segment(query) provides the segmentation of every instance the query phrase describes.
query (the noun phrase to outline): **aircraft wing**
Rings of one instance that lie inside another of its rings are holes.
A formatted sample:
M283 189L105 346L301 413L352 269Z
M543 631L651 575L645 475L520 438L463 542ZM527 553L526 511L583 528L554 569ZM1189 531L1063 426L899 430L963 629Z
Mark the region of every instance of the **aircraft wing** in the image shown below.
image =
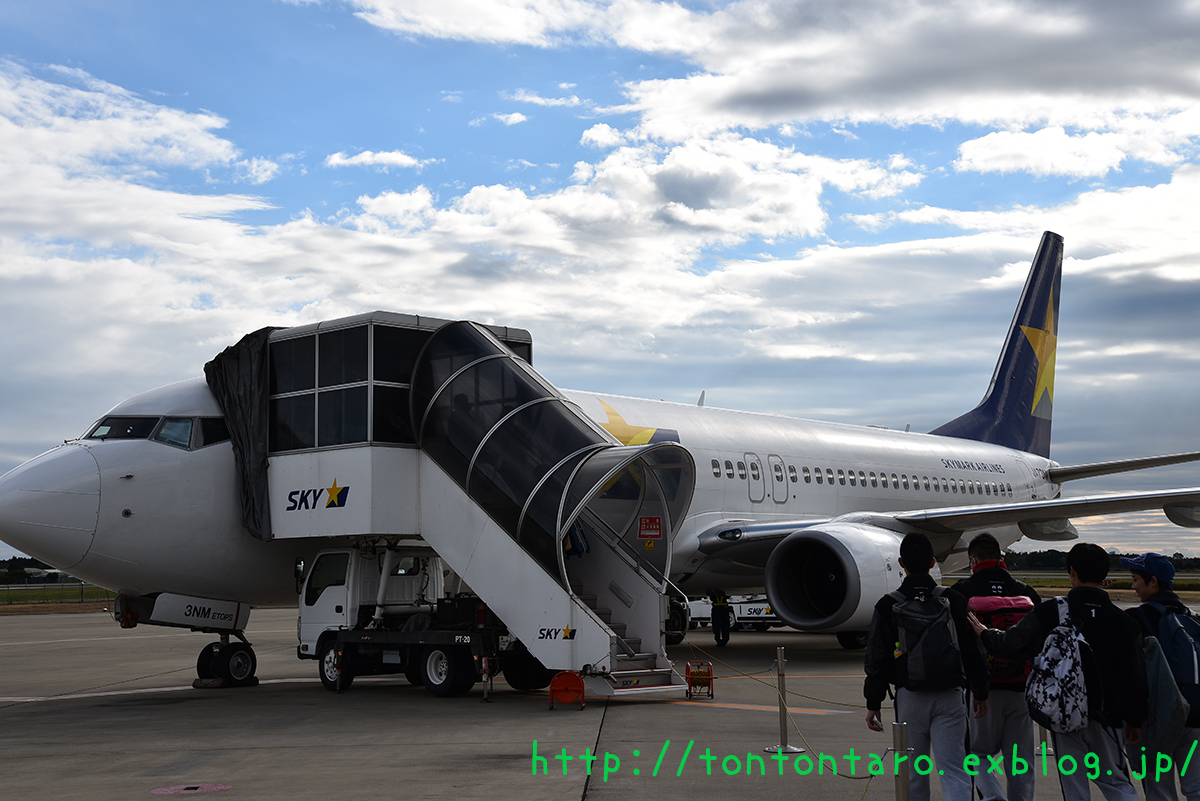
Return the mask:
M792 533L833 523L863 524L893 531L900 535L913 528L926 532L940 554L954 548L960 537L973 531L1004 526L1017 526L1025 536L1038 541L1064 541L1076 539L1077 533L1069 521L1073 518L1161 509L1172 522L1183 527L1200 527L1200 491L1199 487L1149 492L1134 492L1012 503L955 507L893 513L881 512L857 512L833 518L755 523L747 521L727 521L704 532L699 537L699 551L706 556L725 560L732 567L747 570L762 569L775 546Z
M1200 527L1200 488L1148 491L1074 497L1007 504L981 505L897 513L893 515L867 514L868 518L888 518L917 528L934 535L963 534L969 531L998 526L1017 525L1026 536L1039 540L1061 540L1074 539L1076 535L1069 523L1070 518L1116 514L1160 508L1174 524L1186 527ZM856 519L864 516L850 515Z

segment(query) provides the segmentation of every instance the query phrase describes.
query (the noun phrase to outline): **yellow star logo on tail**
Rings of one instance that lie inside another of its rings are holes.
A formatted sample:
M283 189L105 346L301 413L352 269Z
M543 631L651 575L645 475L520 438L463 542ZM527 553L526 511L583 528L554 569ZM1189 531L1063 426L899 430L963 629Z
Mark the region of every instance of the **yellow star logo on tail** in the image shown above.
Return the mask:
M1044 393L1048 393L1051 403L1053 403L1053 393L1057 340L1054 314L1053 293L1051 293L1043 329L1026 326L1020 326L1032 347L1038 360L1038 370L1033 405L1035 410Z

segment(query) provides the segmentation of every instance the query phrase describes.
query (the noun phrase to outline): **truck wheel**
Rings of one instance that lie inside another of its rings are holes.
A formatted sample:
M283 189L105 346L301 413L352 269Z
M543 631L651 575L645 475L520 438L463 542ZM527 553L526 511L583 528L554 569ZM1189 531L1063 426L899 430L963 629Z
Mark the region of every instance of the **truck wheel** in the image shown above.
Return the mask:
M518 642L512 650L501 652L501 664L504 678L513 689L524 691L540 690L548 686L554 674L541 663L523 644Z
M254 677L257 664L253 649L242 641L228 644L221 648L215 660L214 665L217 675L235 686L241 686L249 684Z
M665 642L669 645L677 645L683 641L685 632L688 627L688 620L686 608L672 598L669 609L665 627Z
M436 697L443 697L462 694L468 691L474 683L473 666L468 652L464 659L464 649L440 645L429 645L425 650L420 662L422 682L427 692Z
M215 663L221 647L220 641L214 641L203 648L198 656L196 668L198 678L204 680L217 678L218 675L215 667Z
M868 632L861 632L843 631L836 634L839 643L844 649L851 650L865 649L868 637Z
M422 669L419 665L414 665L407 668L403 672L405 677L412 686L420 686L423 684Z
M338 661L335 643L329 641L320 648L318 666L319 675L323 688L335 692L339 691L338 682ZM344 657L342 666L341 683L341 691L349 690L354 678L350 659Z

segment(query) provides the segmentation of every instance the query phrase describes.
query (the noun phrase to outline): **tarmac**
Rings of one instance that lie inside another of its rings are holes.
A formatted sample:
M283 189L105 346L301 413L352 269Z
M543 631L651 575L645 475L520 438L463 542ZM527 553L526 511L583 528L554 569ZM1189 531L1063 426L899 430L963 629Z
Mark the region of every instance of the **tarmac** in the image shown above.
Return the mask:
M258 656L258 687L193 690L196 657L211 636L149 625L122 631L106 613L0 616L0 795L6 799L126 799L165 795L210 795L215 799L593 799L804 799L814 801L887 801L895 797L890 734L867 730L862 695L862 651L844 651L833 637L776 629L766 632L735 632L727 648L715 649L709 628L693 630L683 644L667 649L682 674L689 659L714 662L714 698L640 700L588 698L585 708L560 702L550 711L547 693L517 693L498 678L490 702L484 702L482 683L463 698L435 698L399 677L361 677L343 694L323 690L313 662L296 659L296 610L255 610L247 634ZM765 750L781 742L774 662L777 647L785 648L789 744L807 748L804 757L775 758ZM1038 773L1037 801L1061 798L1051 756L1048 776ZM942 799L935 780L933 799Z

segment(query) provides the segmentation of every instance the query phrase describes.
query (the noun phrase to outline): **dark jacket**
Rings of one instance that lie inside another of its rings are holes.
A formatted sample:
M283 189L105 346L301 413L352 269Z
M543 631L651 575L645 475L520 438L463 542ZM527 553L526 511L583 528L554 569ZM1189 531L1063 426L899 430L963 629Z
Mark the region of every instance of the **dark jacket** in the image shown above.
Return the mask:
M1101 710L1092 712L1092 717L1107 725L1118 727L1125 724L1141 728L1148 715L1147 688L1141 631L1131 617L1113 604L1103 589L1080 586L1071 590L1067 596L1071 619L1081 632L1095 658L1095 670L1089 674L1089 696L1099 692L1102 701ZM1014 627L1004 632L989 628L981 635L988 652L1011 659L1031 658L1040 651L1047 635L1059 622L1057 600L1049 599L1040 604ZM1099 679L1101 686L1098 690L1090 683Z
M989 566L976 569L971 576L957 581L950 589L960 594L967 599L981 596L1028 597L1036 607L1041 601L1039 594L1029 585L1013 577L1005 568L997 566ZM1025 691L1025 681L1000 683L992 682L990 686L992 690Z
M1188 607L1181 601L1176 593L1169 591L1162 591L1152 596L1148 601L1135 608L1126 610L1127 614L1138 624L1143 636L1157 636L1159 622L1163 614L1149 604L1156 603L1161 604L1167 611L1182 615L1190 614ZM1200 709L1191 709L1185 725L1192 728L1200 727Z
M903 686L898 684L895 653L898 636L894 612L895 599L885 595L876 604L866 646L864 694L868 710L879 710L890 686ZM977 640L967 618L967 606L963 596L947 591L945 595L950 604L950 613L956 629L965 677L964 686L969 686L975 699L987 699L988 673L986 657ZM898 589L909 600L923 592L931 592L938 583L928 574L909 574Z

